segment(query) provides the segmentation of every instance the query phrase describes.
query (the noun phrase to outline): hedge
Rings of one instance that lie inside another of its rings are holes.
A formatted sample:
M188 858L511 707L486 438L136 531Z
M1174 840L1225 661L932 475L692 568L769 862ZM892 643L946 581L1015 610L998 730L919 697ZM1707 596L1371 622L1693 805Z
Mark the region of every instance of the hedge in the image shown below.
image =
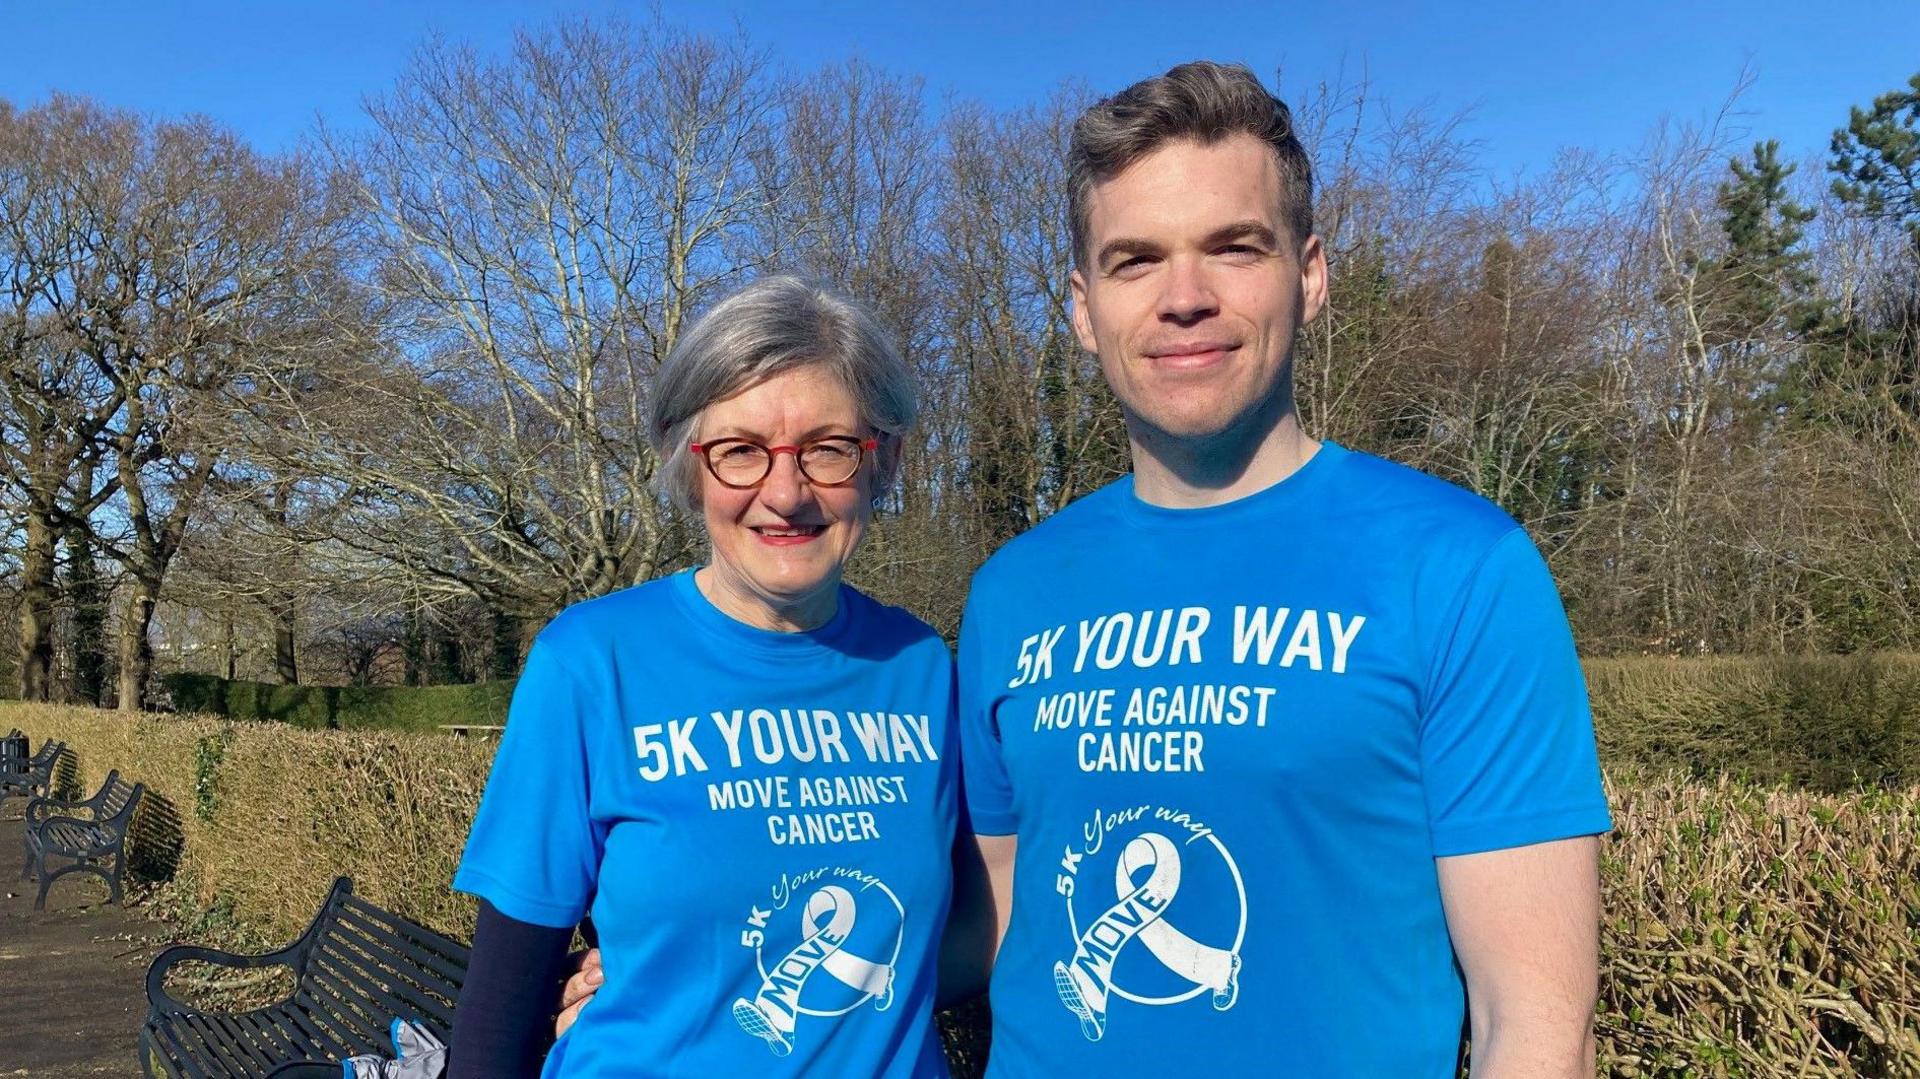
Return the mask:
M1616 830L1604 849L1603 985L1597 1024L1603 1074L1623 1077L1920 1075L1920 859L1920 789L1832 794L1670 778L1614 785ZM0 722L71 743L82 788L116 765L156 793L136 832L141 872L171 876L186 906L224 911L260 943L290 939L312 914L332 877L347 872L370 899L462 937L472 932L473 904L447 887L487 771L492 743L403 733L306 731L195 718L151 718L48 706L0 705Z
M1609 772L1678 770L1701 779L1729 774L1763 783L1776 783L1834 792L1863 786L1899 787L1920 784L1920 655L1883 653L1840 657L1749 657L1697 659L1609 659L1588 661L1585 665L1602 760Z
M1636 658L1587 660L1585 667L1603 761L1612 769L1678 769L1702 779L1726 772L1757 781L1836 791L1858 786L1920 783L1920 655L1883 653L1841 657L1740 657L1693 659ZM504 724L513 681L430 687L313 687L226 680L202 674L173 674L163 679L177 712L290 723L301 728L436 731L440 724Z
M1602 991L1597 1022L1602 1074L1633 1077L1920 1076L1920 790L1913 729L1920 718L1920 660L1883 656L1824 660L1604 661L1587 665L1617 830L1603 847ZM332 876L347 872L368 898L463 937L472 932L473 904L447 887L488 770L494 743L401 732L306 730L201 717L144 717L85 709L0 703L0 725L67 740L75 752L75 786L92 787L114 766L154 792L136 828L136 871L172 881L160 893L187 909L223 911L257 943L289 939L310 917Z
M176 712L212 715L235 719L275 721L309 729L436 731L440 724L504 724L514 682L506 681L426 687L310 686L227 680L204 674L175 673L161 679Z

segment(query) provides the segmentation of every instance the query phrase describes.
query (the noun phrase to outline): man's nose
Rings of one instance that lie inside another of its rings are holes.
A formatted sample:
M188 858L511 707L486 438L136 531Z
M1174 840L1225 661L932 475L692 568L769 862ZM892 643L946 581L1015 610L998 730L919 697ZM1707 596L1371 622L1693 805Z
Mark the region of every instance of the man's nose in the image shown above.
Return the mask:
M1218 312L1218 301L1201 260L1175 257L1169 261L1160 300L1160 315L1169 320L1188 323Z

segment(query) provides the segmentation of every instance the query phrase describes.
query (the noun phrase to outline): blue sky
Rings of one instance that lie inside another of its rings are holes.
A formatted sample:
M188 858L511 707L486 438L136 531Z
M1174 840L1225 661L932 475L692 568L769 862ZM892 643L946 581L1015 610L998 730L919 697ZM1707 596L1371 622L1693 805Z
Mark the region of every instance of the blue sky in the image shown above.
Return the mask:
M1543 169L1560 147L1631 152L1663 116L1696 121L1719 109L1745 66L1757 77L1737 120L1754 138L1778 137L1792 156L1821 152L1850 104L1863 104L1920 70L1920 1L1870 0L1822 4L1766 2L1448 3L1047 3L751 2L747 0L659 0L667 19L711 32L743 26L782 70L803 71L855 55L891 71L924 76L933 107L952 95L1006 108L1041 99L1063 80L1077 79L1103 93L1195 56L1240 60L1269 76L1278 69L1282 94L1291 100L1316 83L1368 77L1376 94L1400 109L1422 107L1445 114L1471 110L1463 133L1480 143L1480 161L1493 176ZM621 12L643 21L651 8L645 3L472 0L309 0L305 2L0 0L0 97L30 105L58 88L160 115L200 112L228 123L264 149L285 149L311 128L316 114L347 128L357 123L360 96L388 87L422 37L435 30L484 50L502 49L514 28L577 13Z

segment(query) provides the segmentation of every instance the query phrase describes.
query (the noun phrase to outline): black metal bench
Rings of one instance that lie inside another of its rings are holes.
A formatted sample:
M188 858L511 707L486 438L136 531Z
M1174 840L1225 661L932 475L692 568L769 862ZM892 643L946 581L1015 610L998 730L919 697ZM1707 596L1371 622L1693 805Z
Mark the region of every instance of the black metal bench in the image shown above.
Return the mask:
M30 799L45 797L50 794L56 766L65 749L65 744L48 739L37 753L23 762L10 759L8 768L0 772L0 807L4 807L6 800L18 796Z
M28 745L27 736L17 728L12 728L4 737L0 737L0 774L10 773L24 766L25 759L28 755Z
M22 877L40 880L34 909L44 909L46 897L53 882L60 877L81 871L101 876L110 886L110 903L118 904L122 897L122 880L126 864L126 843L129 825L144 791L144 785L127 783L115 770L109 772L99 791L87 800L71 801L43 797L30 800L26 809ZM56 860L68 863L56 867Z
M453 1014L466 973L468 947L353 896L351 880L338 877L314 921L291 946L269 954L246 956L193 946L177 946L160 953L149 969L146 982L150 1011L139 1038L145 1074L205 1079L261 1076L290 1064L333 1062L358 1054L390 1052L389 1031L395 1017L417 1020L450 1045ZM275 1005L240 1013L203 1012L175 999L164 988L165 975L177 964L190 959L241 970L279 965L291 968L295 982L291 996Z

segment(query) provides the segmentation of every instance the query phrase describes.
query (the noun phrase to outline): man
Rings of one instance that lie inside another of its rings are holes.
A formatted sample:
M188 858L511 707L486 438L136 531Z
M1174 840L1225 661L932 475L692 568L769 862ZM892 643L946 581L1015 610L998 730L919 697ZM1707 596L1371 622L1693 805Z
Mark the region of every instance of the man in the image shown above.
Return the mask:
M1407 469L1306 436L1292 405L1291 346L1326 300L1326 255L1311 228L1311 172L1286 110L1245 68L1195 62L1094 105L1076 124L1070 163L1074 331L1099 360L1127 418L1134 473L1068 506L997 553L974 578L960 641L961 720L968 808L992 894L992 1076L1116 1075L1200 1064L1216 1076L1453 1076L1467 1014L1476 1077L1591 1076L1598 909L1595 835L1609 829L1582 680L1557 593L1526 533L1484 499Z

